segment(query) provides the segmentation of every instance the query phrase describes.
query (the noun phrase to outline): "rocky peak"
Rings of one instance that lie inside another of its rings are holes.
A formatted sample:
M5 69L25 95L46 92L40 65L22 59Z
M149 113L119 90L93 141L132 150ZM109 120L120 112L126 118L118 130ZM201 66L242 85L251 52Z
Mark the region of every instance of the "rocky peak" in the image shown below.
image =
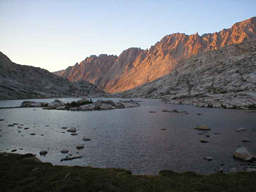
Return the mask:
M99 56L93 55L90 56L86 58L78 64L71 68L69 68L65 70L55 72L55 74L59 75L68 79L71 81L78 81L83 80L88 81L92 83L96 83L99 78L100 77L113 65L117 58L117 56L112 55L100 54Z
M230 28L219 32L204 34L200 36L198 33L190 35L187 35L183 33L176 33L165 36L148 50L144 50L137 48L130 48L122 52L119 57L113 56L105 56L110 59L101 59L97 62L85 62L87 67L81 67L72 72L68 72L64 75L60 73L59 75L66 77L72 81L82 80L88 80L108 92L114 93L123 91L134 88L148 82L152 81L169 73L175 68L176 64L183 60L207 51L217 50L225 46L236 44L240 44L241 42L255 40L256 38L256 17L254 17L235 24ZM94 66L98 66L96 71ZM99 65L99 63L104 63L103 65Z
M129 65L136 60L136 59L139 55L144 54L145 51L139 48L130 48L126 50L121 53L117 59L117 63L119 63L121 65L127 64Z

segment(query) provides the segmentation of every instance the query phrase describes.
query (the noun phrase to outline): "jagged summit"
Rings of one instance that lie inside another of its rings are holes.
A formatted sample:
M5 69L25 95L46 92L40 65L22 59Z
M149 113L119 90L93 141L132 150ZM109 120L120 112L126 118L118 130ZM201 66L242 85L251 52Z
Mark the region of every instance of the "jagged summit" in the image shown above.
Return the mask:
M192 104L201 107L220 107L242 109L256 109L256 40L252 40L250 41L245 41L239 44L235 44L223 47L217 50L205 52L178 63L173 72L165 76L136 88L122 93L115 96L136 97L161 98L172 103L179 104Z
M256 17L252 17L252 18L236 23L230 28L221 30L221 31L213 33L204 34L200 36L198 33L190 35L187 35L183 33L176 33L164 36L161 40L147 50L145 50L138 48L130 48L122 52L118 57L105 55L103 58L99 56L89 60L88 58L81 62L79 66L74 66L55 73L72 81L86 80L98 86L108 92L112 93L125 91L136 87L159 78L171 72L175 68L176 64L185 59L187 59L194 55L208 51L217 50L223 47L234 44L239 44L245 41L248 41L256 39Z

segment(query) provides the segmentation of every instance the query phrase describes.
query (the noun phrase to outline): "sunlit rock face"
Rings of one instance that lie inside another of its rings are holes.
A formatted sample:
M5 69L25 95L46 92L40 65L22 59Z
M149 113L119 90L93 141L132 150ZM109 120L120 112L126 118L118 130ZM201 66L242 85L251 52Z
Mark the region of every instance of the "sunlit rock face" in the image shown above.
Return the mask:
M125 91L117 96L130 97L138 97L161 98L168 102L179 104L192 104L201 107L218 107L242 109L256 109L256 40L251 40L237 44L229 45L214 51L203 52L177 64L174 71L154 81L145 84L132 90Z
M65 70L59 71L54 74L64 77L72 81L86 80L94 84L100 84L98 83L100 80L102 75L104 75L111 67L114 63L117 58L116 56L102 54L98 56L93 55L87 58L78 64L77 62L73 67L69 67Z
M83 96L99 94L103 94L104 92L100 90L94 85L90 83L85 81L81 81L72 83L66 79L53 74L46 70L39 68L35 67L16 64L11 61L7 56L0 52L0 99L12 99L35 98L52 97L75 96Z
M62 71L56 72L56 74L65 77L72 81L87 80L108 92L112 93L121 92L127 90L132 89L145 83L150 82L163 76L173 71L177 63L192 56L206 51L217 50L224 46L241 43L247 40L252 40L256 39L256 16L247 20L234 24L230 29L224 29L220 32L205 34L201 36L197 34L189 35L181 33L177 33L165 36L158 42L148 50L144 50L137 48L131 48L124 51L117 57L105 55L93 56L87 58L79 64Z

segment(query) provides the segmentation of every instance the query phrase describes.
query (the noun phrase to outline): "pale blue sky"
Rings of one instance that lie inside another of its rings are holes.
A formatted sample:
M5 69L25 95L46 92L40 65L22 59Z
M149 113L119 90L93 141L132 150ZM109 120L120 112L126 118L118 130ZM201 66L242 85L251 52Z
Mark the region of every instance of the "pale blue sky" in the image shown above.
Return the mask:
M53 71L63 69L80 61L93 54L97 55L102 53L119 55L125 49L132 47L140 47L145 49L156 43L165 35L177 32L192 34L197 32L200 34L217 31L229 27L236 22L249 18L256 15L256 0L176 0L103 0L80 1L71 0L0 0L0 50L4 53L16 63L36 66Z

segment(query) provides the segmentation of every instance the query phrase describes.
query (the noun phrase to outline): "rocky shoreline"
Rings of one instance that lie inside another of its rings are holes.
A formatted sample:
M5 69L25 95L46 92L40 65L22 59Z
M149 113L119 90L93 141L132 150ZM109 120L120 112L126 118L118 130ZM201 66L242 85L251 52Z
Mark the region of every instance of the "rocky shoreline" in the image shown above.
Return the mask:
M217 94L213 95L209 94L201 95L181 96L165 97L161 97L162 101L172 104L176 104L193 105L197 107L218 108L231 109L252 110L256 110L256 94L252 92L241 92L237 94L230 93L228 94Z
M0 181L0 187L2 192L13 191L50 191L54 192L65 191L97 191L114 192L123 191L121 192L132 191L134 192L139 191L155 191L159 192L164 191L178 191L183 192L188 191L192 192L219 191L223 191L230 192L237 191L241 192L256 191L256 185L254 184L256 176L256 172L241 172L224 174L220 173L208 175L201 175L191 172L178 173L167 170L160 171L158 175L154 176L144 175L132 175L130 171L122 169L104 168L81 167L75 166L54 166L49 163L43 163L32 154L23 154L25 155L6 153L0 153L0 170L1 174Z

